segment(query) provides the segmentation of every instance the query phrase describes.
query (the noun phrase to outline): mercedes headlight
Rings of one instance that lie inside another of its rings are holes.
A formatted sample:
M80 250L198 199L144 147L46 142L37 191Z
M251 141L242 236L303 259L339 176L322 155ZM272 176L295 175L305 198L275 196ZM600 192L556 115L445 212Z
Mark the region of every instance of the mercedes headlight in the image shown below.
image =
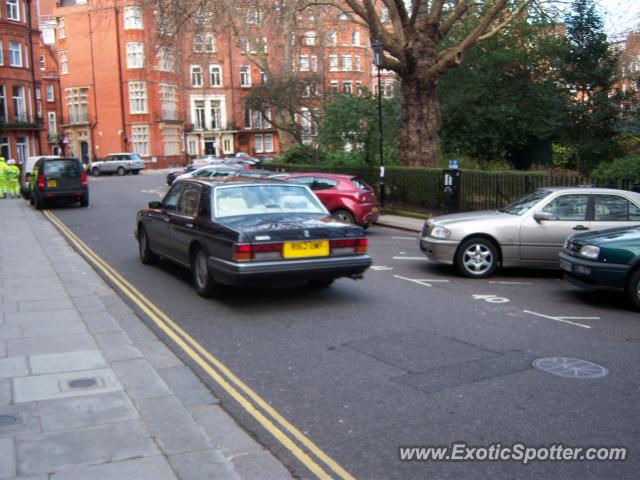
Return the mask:
M443 227L434 225L433 227L432 225L430 232L429 231L429 236L439 239L448 239L451 235L451 231Z
M586 245L580 248L580 255L590 259L597 259L599 255L600 249L599 247L591 245Z

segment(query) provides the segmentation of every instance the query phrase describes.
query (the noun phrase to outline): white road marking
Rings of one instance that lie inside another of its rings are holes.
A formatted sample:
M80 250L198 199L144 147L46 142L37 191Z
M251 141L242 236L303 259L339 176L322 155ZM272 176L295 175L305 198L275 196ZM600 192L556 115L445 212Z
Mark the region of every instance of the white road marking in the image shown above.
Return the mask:
M384 271L393 270L393 268L392 267L382 266L370 266L371 270L378 271Z
M495 304L503 303L507 303L511 301L507 298L503 297L498 297L497 295L489 294L473 294L473 299L476 300L483 300L489 303L497 303Z
M395 278L401 279L410 282L418 284L423 286L432 287L431 283L448 283L449 281L450 280L442 279L413 279L405 277L398 275L394 275Z
M417 260L430 261L425 257L410 257L398 256L394 256L393 259L396 260Z
M583 324L570 321L569 319L578 320L599 320L601 317L557 317L546 315L531 311L525 310L522 312L551 320L568 324L588 329L592 328L591 326Z
M531 282L526 282L508 281L489 281L490 284L495 284L514 285L533 285L533 283Z
M408 237L392 236L392 239L401 240L408 240L415 241L417 237Z

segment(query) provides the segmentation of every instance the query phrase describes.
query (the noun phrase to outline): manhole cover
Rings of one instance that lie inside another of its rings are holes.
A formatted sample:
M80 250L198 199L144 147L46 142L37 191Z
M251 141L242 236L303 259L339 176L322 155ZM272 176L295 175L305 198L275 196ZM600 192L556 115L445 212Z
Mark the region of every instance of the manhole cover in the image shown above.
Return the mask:
M17 416L9 415L0 415L0 427L4 427L14 425L18 423L18 418Z
M97 382L96 381L95 379L87 378L83 379L79 379L73 380L69 382L69 386L72 388L89 388L95 386Z
M584 360L566 357L548 357L537 359L533 361L533 368L565 378L588 379L593 379L605 377L609 373L608 369L600 365Z

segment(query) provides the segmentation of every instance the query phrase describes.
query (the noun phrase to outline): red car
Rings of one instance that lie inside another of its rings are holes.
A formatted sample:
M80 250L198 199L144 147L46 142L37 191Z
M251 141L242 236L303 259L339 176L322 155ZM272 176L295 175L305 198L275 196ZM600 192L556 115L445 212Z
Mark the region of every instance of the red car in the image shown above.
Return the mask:
M373 189L362 180L355 176L321 173L294 173L296 174L278 175L278 178L308 186L317 196L329 211L333 217L346 223L356 224L366 228L377 221L379 214L379 208L377 199Z

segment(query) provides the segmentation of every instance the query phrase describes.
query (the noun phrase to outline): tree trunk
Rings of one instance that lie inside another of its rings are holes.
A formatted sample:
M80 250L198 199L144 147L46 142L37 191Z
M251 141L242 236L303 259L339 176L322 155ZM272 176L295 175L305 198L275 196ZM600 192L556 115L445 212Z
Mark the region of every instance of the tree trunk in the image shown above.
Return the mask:
M401 108L403 125L400 135L401 164L408 166L435 167L440 157L439 132L441 124L440 110L437 95L436 81L430 82L426 85L418 79L418 71L404 72L401 76L401 89L402 97Z

